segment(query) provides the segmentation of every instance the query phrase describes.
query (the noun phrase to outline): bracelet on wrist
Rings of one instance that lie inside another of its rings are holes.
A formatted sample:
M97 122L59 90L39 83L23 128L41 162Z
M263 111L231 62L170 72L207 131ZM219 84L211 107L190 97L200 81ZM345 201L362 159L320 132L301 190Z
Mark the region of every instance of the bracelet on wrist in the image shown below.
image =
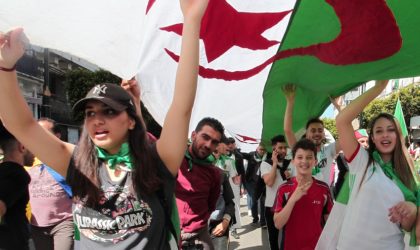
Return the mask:
M229 223L231 219L231 216L228 214L224 214L223 219L223 220L227 220Z
M11 68L5 68L0 66L0 69L1 71L10 72L14 71L16 68L16 64Z

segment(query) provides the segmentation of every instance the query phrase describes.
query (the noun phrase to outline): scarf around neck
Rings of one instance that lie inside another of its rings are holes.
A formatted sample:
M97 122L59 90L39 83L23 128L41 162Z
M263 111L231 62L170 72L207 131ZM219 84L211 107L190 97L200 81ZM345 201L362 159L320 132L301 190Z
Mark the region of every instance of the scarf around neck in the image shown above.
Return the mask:
M129 147L128 143L124 142L121 146L117 154L112 155L108 153L103 149L99 147L95 146L95 148L97 152L98 158L103 160L106 162L110 169L115 170L117 164L124 164L126 169L130 172L134 167L134 165L132 161Z
M385 175L394 182L401 191L403 194L405 201L413 202L417 207L417 196L416 191L413 191L402 182L395 172L395 170L392 164L392 162L389 162L385 163L378 152L375 150L372 154L372 156L375 162L379 164ZM409 241L410 246L416 246L416 228L415 223L410 233L410 243ZM375 165L373 170L374 172L375 170Z
M187 160L189 166L188 171L191 171L193 167L193 163L197 165L207 166L211 165L215 162L215 158L211 153L207 158L203 159L198 159L194 157L190 154L188 147L185 152L185 156Z
M254 156L254 160L259 163L260 162L265 161L267 156L267 153L265 153L262 157L257 154L259 153L255 152Z
M404 195L405 201L409 201L414 203L415 205L417 201L417 200L415 192L414 192L402 182L395 172L395 170L392 164L392 162L389 162L385 163L382 159L380 155L377 151L374 151L372 155L375 162L379 164L385 175L395 183Z

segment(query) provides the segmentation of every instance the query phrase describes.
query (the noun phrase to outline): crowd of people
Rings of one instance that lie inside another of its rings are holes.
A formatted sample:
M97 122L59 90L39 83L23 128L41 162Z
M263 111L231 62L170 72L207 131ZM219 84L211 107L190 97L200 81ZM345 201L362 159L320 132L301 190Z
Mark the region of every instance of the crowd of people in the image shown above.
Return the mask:
M150 135L141 116L140 101L140 90L135 80L122 81L122 85L99 83L74 105L73 112L84 114L83 130L78 146L62 141L54 121L46 118L35 121L20 91L14 66L24 52L24 44L20 41L24 30L17 28L7 34L0 34L0 145L5 156L0 166L0 249L229 249L230 237L239 238L241 225L240 198L246 193L252 224L268 231L269 248L275 250L340 249L407 249L420 243L420 217L417 212L419 202L414 163L401 132L400 125L392 115L382 113L373 119L369 128L355 131L350 122L387 86L387 81L377 81L376 85L341 110L336 119L339 141L326 144L324 123L318 118L309 119L304 137L297 139L292 128L293 118L300 115L293 112L296 88L292 83L282 88L287 102L284 118L284 129L271 139L271 149L262 143L252 153L240 153L233 138L226 138L223 124L210 116L202 119L188 137L188 129L197 87L200 23L207 5L207 0L194 1L180 0L184 21L180 59L176 77L174 95L159 138ZM418 149L413 148L411 154L418 159Z

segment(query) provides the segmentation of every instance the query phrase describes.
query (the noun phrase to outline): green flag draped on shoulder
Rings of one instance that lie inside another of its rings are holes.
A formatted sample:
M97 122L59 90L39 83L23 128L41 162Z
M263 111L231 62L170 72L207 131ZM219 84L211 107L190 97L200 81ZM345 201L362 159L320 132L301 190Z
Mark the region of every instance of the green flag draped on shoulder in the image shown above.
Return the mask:
M294 12L271 69L263 93L264 102L263 113L263 140L267 142L269 138L283 130L283 117L286 101L280 87L290 83L297 85L296 98L293 115L293 127L294 131L301 129L309 118L320 116L330 103L328 96L339 96L369 80L378 79L392 79L420 75L420 46L420 35L420 20L416 14L420 9L420 1L398 0L312 0L310 1L297 1Z

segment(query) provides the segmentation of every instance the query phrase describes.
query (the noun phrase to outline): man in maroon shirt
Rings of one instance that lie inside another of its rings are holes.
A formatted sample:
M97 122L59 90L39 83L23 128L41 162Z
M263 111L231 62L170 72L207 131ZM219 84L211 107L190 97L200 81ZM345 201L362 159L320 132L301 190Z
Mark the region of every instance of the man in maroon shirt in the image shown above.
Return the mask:
M204 118L198 124L191 136L191 143L186 151L184 159L178 173L175 194L180 220L182 248L186 249L194 246L201 245L203 249L214 249L208 230L208 220L211 214L215 209L217 201L221 191L221 170L213 165L213 159L210 158L213 151L214 151L224 135L224 127L219 121L213 118Z

